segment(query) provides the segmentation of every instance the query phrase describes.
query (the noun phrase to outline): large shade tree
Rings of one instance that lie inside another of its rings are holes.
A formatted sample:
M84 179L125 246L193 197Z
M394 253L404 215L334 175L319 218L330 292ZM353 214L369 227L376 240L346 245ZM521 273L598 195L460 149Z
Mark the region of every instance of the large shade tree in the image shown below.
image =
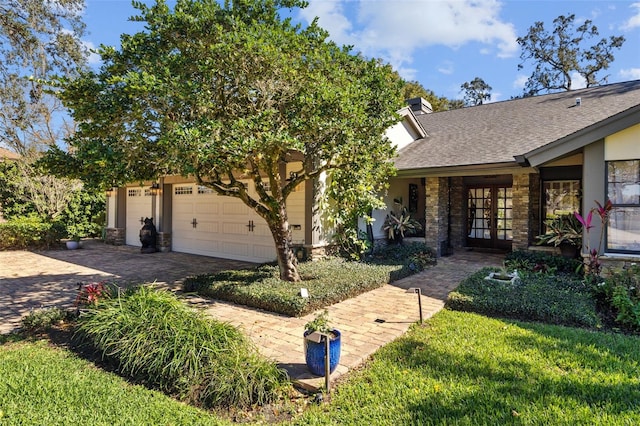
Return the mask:
M82 18L85 0L1 0L0 5L0 145L20 154L15 163L3 165L0 176L3 187L0 191L0 204L4 205L6 218L11 216L9 204L29 205L26 210L15 209L15 215L32 211L47 219L55 219L62 214L81 183L49 175L38 167L36 162L46 148L60 143L73 132L73 128L59 99L47 92L42 82L57 76L74 76L86 64L87 52L81 41L85 28Z
M542 93L571 90L575 73L585 80L586 88L607 82L607 76L602 76L601 72L607 70L615 58L613 52L621 47L626 39L622 36L612 36L598 40L595 44L589 46L589 41L599 35L597 27L588 19L576 27L575 14L570 14L566 16L561 15L553 20L553 31L549 32L542 21L535 22L529 29L526 35L516 38L522 50L520 57L522 61L517 68L522 69L527 62L533 62L534 68L525 85L524 96L530 96Z
M395 113L400 106L401 83L390 67L375 60L368 60L328 41L326 32L313 23L303 28L280 16L283 9L306 6L300 0L241 0L219 3L214 0L178 0L173 8L160 0L150 7L134 1L139 13L134 19L145 24L145 30L133 35L121 35L121 48L100 47L104 64L98 72L87 72L80 78L63 82L60 95L80 127L69 143L71 155L66 157L84 179L99 185L136 181L166 174L194 176L198 183L214 189L220 195L239 198L265 220L273 236L282 279L296 281L300 279L290 245L291 240L286 205L287 197L301 182L327 176L327 182L339 182L343 189L332 191L340 203L365 208L355 199L366 195L371 201L392 168L390 163L394 150L384 136L385 130L399 119ZM300 169L285 177L283 163L301 161ZM246 181L251 181L257 195L248 189Z

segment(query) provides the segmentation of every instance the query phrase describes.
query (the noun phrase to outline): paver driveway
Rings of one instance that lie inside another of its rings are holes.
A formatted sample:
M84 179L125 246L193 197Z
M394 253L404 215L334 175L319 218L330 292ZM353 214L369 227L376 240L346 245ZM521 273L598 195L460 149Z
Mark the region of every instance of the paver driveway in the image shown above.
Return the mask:
M114 246L106 245L97 240L84 240L80 250L54 250L34 252L24 251L0 251L0 333L5 333L19 325L20 318L34 308L45 306L71 306L75 300L78 282L87 282L106 280L125 283L157 282L158 285L176 290L184 278L191 275L228 269L252 267L252 263L177 253L162 253L142 254L138 248L127 246Z
M250 263L176 253L141 254L137 248L125 246L116 247L105 245L97 241L83 241L84 248L76 251L61 250L38 252L16 251L0 252L0 332L7 332L18 326L21 317L33 308L41 306L71 306L76 296L77 283L108 279L120 282L155 282L159 285L177 291L183 279L190 275L226 269L252 267ZM331 322L343 332L341 363L332 376L333 380L350 369L359 365L381 346L404 334L412 323L420 319L415 293L406 293L405 288L421 287L424 318L428 318L442 308L447 295L463 278L483 266L500 264L503 256L466 252L462 252L451 257L439 259L436 267L329 307ZM288 371L292 378L311 388L322 385L322 379L315 378L307 372L304 362L302 334L304 326L315 314L310 314L301 318L293 318L219 301L188 297L188 301L201 308L213 317L240 327L254 342L263 354L275 360Z

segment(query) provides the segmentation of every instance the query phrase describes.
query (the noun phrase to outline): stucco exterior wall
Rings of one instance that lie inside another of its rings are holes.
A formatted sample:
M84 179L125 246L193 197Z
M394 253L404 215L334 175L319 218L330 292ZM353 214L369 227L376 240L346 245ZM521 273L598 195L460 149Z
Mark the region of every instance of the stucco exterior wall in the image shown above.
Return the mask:
M581 209L585 214L595 206L594 200L602 202L606 195L605 180L606 172L604 142L602 140L589 145L584 148L584 161L582 182L583 190L582 204ZM589 233L589 243L592 248L598 247L599 238L601 231L600 221L595 219L591 222L594 226Z

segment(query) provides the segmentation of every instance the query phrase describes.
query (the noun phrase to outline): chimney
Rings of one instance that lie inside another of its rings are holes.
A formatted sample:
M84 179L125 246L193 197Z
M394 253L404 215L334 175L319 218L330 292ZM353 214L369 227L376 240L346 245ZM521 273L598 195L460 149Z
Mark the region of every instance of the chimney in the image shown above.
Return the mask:
M415 115L421 115L431 113L434 111L430 103L426 99L419 97L406 100L407 104L408 104Z

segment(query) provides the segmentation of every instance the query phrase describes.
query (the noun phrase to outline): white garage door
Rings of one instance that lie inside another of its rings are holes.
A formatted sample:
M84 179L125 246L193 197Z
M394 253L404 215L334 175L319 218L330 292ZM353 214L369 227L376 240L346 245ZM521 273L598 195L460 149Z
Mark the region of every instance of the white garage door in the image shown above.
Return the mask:
M127 188L126 213L126 245L141 246L139 236L139 232L143 225L141 219L152 216L152 197L149 187L138 187L134 188Z
M215 194L211 189L192 184L174 184L173 188L172 201L172 251L255 262L273 261L277 258L273 240L265 221L239 199Z

